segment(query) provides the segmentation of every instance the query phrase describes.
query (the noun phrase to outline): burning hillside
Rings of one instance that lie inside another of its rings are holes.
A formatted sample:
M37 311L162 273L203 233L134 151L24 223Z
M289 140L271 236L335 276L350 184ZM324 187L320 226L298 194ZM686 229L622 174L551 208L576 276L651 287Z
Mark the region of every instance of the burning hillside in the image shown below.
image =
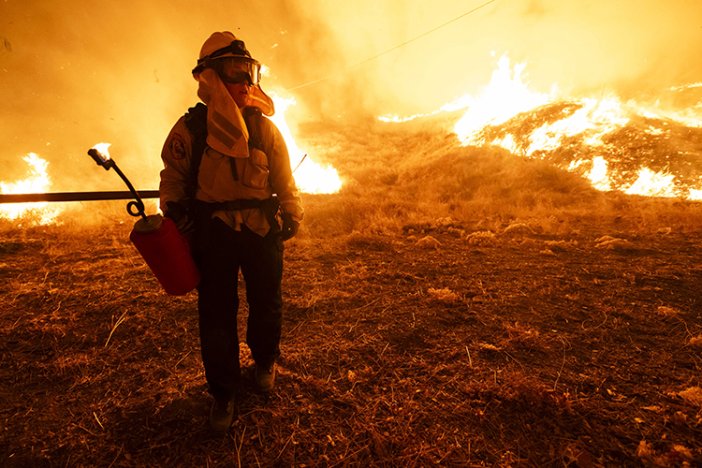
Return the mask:
M361 184L377 179L379 173L394 172L395 180L402 180L401 172L411 173L436 158L455 153L458 144L478 149L478 154L493 154L495 149L505 150L515 158L541 161L557 169L577 174L598 190L645 196L696 200L702 198L702 120L700 116L698 86L693 84L670 90L677 98L685 93L686 101L696 103L685 108L678 102L678 110L665 110L659 105L645 105L632 101L625 102L613 95L600 98L560 98L555 86L547 93L533 91L525 79L526 63L511 65L507 56L500 59L489 83L476 96L466 95L429 114L420 114L409 117L385 116L379 119L390 124L386 129L369 127L356 130L350 126L344 133L354 140L364 133L367 141L348 141L365 153L402 155L393 167L383 160L377 170L358 174L359 167L348 162L357 158L337 142L316 145L314 133L328 133L335 127L329 121L307 126L313 128L301 145L313 144L311 157L301 148L286 119L286 111L296 103L294 99L275 96L278 111L273 120L283 133L289 148L295 177L303 193L337 193L342 187L342 178L350 177ZM20 217L23 209L38 216L41 223L53 222L59 209L33 205L20 206L0 207L0 215L11 219ZM41 183L48 187L49 179L45 162L35 155L31 159L34 168L40 160L41 171L24 181L3 184L2 193L16 192ZM431 154L422 159L412 151L401 150L403 145L414 140L413 133L418 123L423 130L423 138L431 139ZM485 172L473 176L478 185L503 184ZM454 188L459 193L473 188L459 185ZM317 163L319 158L324 161L334 161L334 165ZM447 126L452 127L453 135L446 135ZM392 140L395 149L386 148ZM500 162L508 166L516 163Z
M572 119L580 112L586 109L587 103L562 101L545 105L527 113L523 113L502 124L483 128L476 136L480 141L503 147L513 154L545 160L564 170L571 170L592 181L594 187L605 190L616 190L631 194L696 199L702 199L702 128L687 126L675 120L633 115L605 133L598 133L599 129L588 129L575 133L570 133L566 130L559 134L557 129L562 122Z
M466 108L464 115L456 122L454 130L462 144L483 147L502 147L515 156L544 160L561 169L574 172L589 180L596 189L621 191L628 194L661 197L675 197L694 200L702 198L702 101L698 95L693 107L674 111L665 110L656 105L642 105L635 102L623 102L614 95L600 98L559 98L556 85L547 94L532 90L524 78L526 63L511 65L508 57L502 56L489 82L477 96L466 95L436 112L407 118L381 117L385 122L400 122L422 118L458 108ZM694 84L670 90L677 93L699 87Z

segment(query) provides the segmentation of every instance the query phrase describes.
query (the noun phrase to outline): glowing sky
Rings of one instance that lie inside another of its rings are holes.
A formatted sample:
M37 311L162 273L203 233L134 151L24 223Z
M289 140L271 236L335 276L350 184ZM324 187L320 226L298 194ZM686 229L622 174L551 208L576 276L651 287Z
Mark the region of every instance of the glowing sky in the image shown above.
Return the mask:
M567 92L601 92L612 89L625 96L654 95L669 86L702 81L702 3L698 0L499 0L416 41L416 37L467 12L486 1L446 0L365 0L346 2L328 0L222 1L181 0L132 2L63 0L0 0L0 158L4 180L22 175L22 156L33 151L52 162L49 171L61 171L66 189L78 189L96 176L85 151L97 141L111 141L113 155L133 176L135 183L154 180L160 166L160 147L173 122L195 101L195 84L190 74L202 42L214 30L231 30L245 40L252 53L270 69L263 87L296 96L301 118L315 119L429 111L463 94L475 91L488 81L497 59L490 54L508 54L515 61L528 61L528 79L538 88L556 83ZM383 54L408 40L410 44Z

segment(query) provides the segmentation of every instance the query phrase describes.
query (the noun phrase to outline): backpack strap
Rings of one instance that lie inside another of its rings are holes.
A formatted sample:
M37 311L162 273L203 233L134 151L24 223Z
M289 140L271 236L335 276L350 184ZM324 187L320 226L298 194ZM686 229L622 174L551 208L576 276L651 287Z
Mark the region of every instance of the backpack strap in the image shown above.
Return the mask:
M244 110L244 118L249 134L249 141L248 143L250 148L254 148L259 150L265 152L262 139L262 122L264 118L260 109L256 107L246 107Z
M206 147L207 129L207 106L200 102L193 107L191 107L185 115L185 123L191 135L191 145L190 184L193 193L189 194L191 199L194 199L195 193L197 189L197 182L200 165L204 151Z
M191 107L185 115L185 123L191 135L191 150L190 179L192 182L193 192L189 197L194 198L196 188L200 165L206 147L207 131L207 106L199 101L195 106ZM263 116L261 110L255 107L246 107L244 110L244 118L249 134L249 149L254 148L265 152L263 148L262 133L262 124ZM235 166L232 166L233 174L236 180Z

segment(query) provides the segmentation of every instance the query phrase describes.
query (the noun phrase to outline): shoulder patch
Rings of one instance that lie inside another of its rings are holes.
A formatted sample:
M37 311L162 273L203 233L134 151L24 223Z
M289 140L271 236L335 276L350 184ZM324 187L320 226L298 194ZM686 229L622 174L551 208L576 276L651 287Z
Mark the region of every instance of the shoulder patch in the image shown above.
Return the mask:
M185 142L183 136L177 133L171 134L171 136L167 144L170 152L173 156L174 159L179 160L186 158L186 147Z

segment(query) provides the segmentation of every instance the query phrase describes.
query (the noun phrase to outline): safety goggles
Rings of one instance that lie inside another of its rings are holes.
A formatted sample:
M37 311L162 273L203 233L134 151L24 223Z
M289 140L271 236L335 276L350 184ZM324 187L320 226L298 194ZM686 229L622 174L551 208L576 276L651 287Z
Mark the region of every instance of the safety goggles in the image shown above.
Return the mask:
M251 86L258 85L260 78L260 63L252 59L239 57L226 57L219 59L213 60L211 66L219 75L223 82L235 84L247 83Z

